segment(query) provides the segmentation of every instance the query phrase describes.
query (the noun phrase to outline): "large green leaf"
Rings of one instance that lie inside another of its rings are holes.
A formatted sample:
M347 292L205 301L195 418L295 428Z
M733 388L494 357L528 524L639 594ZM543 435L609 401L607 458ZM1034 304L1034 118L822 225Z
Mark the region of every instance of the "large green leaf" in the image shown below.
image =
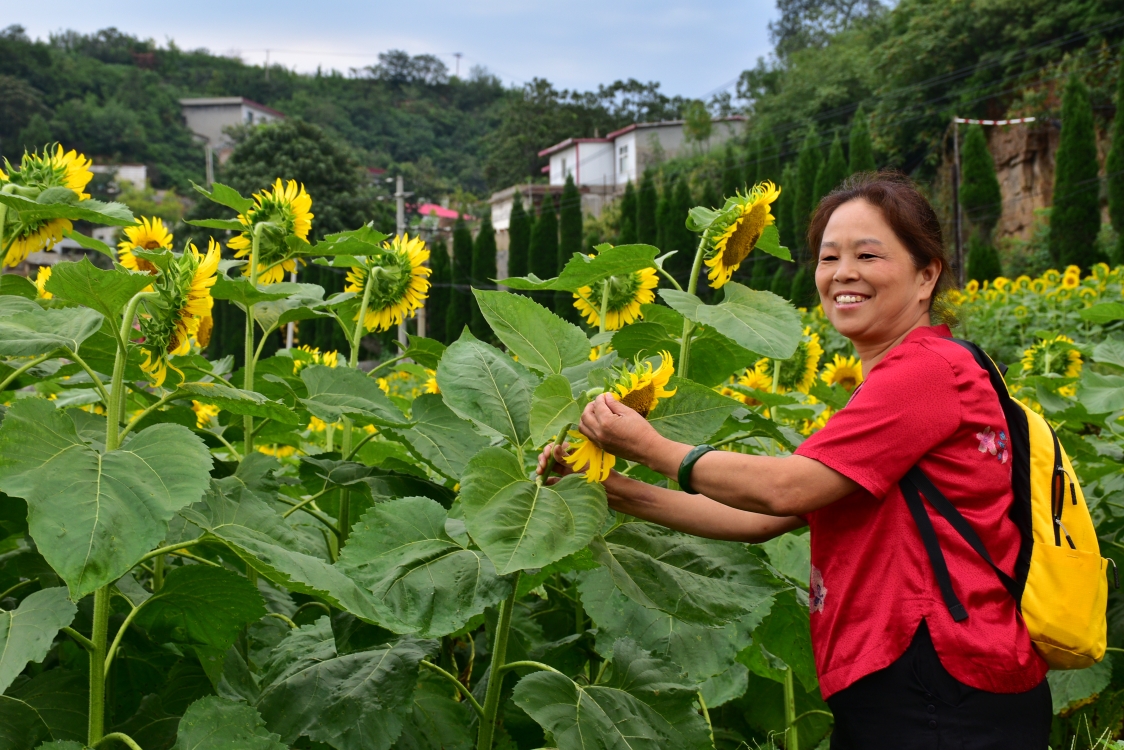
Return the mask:
M446 532L447 516L445 509L430 498L410 497L377 504L371 507L356 526L336 566L365 589L401 622L424 637L439 637L459 630L473 617L510 595L510 584L497 576L493 563L482 554L459 543Z
M670 398L661 400L649 416L649 422L663 436L674 441L691 444L699 444L708 439L720 429L725 421L742 404L692 381L675 378L669 383L669 387L677 389L675 395Z
M1047 675L1053 703L1053 710L1056 714L1089 702L1110 685L1113 670L1112 657L1110 653L1102 662L1081 670L1050 671Z
M579 364L587 360L589 355L589 341L579 328L564 320L526 296L498 291L473 290L481 312L500 341L528 367L543 373L560 373L563 368Z
M320 285L300 283L282 282L267 286L269 290L286 294L284 298L260 303L254 307L255 319L264 332L293 321L330 317L329 313L316 309L323 306L324 289Z
M518 445L522 445L529 437L529 417L533 391L537 380L521 365L491 346L478 341L466 330L459 340L448 347L437 369L436 378L445 403L457 414L478 424Z
M48 731L47 736L57 741L86 740L88 724L88 675L82 672L55 667L17 683L8 689L6 697L33 710ZM0 714L5 713L5 705L0 701ZM8 747L0 740L0 747Z
M385 252L382 244L389 236L379 232L369 224L354 230L350 230L328 235L322 241L308 249L307 254L326 256L368 256Z
M501 575L531 568L541 568L583 548L600 528L607 512L604 488L598 483L588 483L582 475L573 474L552 485L540 485L527 479L523 467L517 458L503 448L493 447L485 449L470 461L462 478L460 499L468 532L495 565Z
M712 747L709 728L696 709L697 686L687 682L672 663L648 654L629 639L620 639L613 647L612 677L603 684L581 686L560 673L538 672L523 678L515 688L513 700L553 736L559 750L627 750L702 749Z
M708 326L697 332L691 343L688 379L709 387L713 387L723 383L732 375L753 364L758 358L756 354L740 346Z
M23 702L7 696L0 695L0 746L8 750L33 750L51 738L50 731L34 708Z
M1124 339L1116 338L1105 338L1095 345L1093 352L1093 360L1098 363L1112 365L1120 368L1124 368Z
M590 545L596 560L608 569L616 586L627 596L643 606L665 612L683 621L712 627L739 619L764 604L785 587L744 544L698 538L644 522L630 522L619 525L603 538L595 537Z
M613 247L602 246L597 254L591 257L582 253L575 253L557 278L544 281L533 276L523 277L511 277L501 280L501 284L513 289L530 290L556 290L573 292L583 287L592 285L606 278L636 272L646 268L654 267L658 249L648 245L636 244Z
M56 264L46 286L46 290L58 297L98 311L107 318L119 321L126 306L133 296L152 284L153 277L146 273L135 273L124 270L102 270L93 265L87 257L77 262L65 262Z
M199 565L177 567L169 573L162 588L146 600L135 622L159 641L204 645L224 650L232 645L243 627L265 616L266 611L261 594L247 578L225 569Z
M176 744L173 750L286 750L288 745L280 743L280 737L266 730L260 714L253 707L214 696L209 696L200 699L190 706L180 722Z
M196 219L194 220L185 220L184 223L193 226L237 232L243 232L246 228L241 222L236 219Z
M38 292L34 284L25 277L14 274L2 274L0 277L0 296L16 296L24 298L28 300L33 300L37 298Z
M488 445L488 441L474 430L471 424L457 416L445 404L440 395L432 394L422 394L413 401L411 415L414 424L405 429L393 430L394 434L403 440L420 456L436 470L450 479L458 480L469 460L480 450Z
M147 552L165 538L169 521L176 511L198 500L206 489L213 457L202 441L183 426L161 423L139 432L120 449L101 455L79 438L72 420L44 399L24 399L9 409L0 429L0 490L27 500L29 529L41 553L67 584L74 601L125 574Z
M388 750L400 733L413 704L413 697L420 661L427 655L418 642L407 639L379 648L338 656L328 617L322 617L315 623L291 632L273 651L262 678L263 690L257 705L270 729L279 733L283 741L290 744L303 735L341 750Z
M535 389L530 416L531 441L535 445L541 445L550 440L569 425L577 423L581 416L582 410L580 404L573 398L570 381L564 375L552 375L547 378Z
M312 414L327 423L335 423L345 415L382 426L406 426L409 422L380 389L376 381L359 370L345 367L333 368L321 365L311 365L302 369L299 374L308 391L308 397L300 400Z
M1124 408L1124 376L1114 375L1105 375L1087 370L1082 373L1078 386L1077 398L1090 414L1110 413Z
M102 324L103 316L94 310L82 308L42 309L37 307L33 310L4 315L0 310L0 356L36 356L49 353L63 347L73 350L78 350L82 342L97 332ZM7 302L15 300L35 304L18 297L4 297L0 300Z
M264 285L254 286L248 278L232 279L220 273L210 291L214 299L228 300L234 302L244 309L250 305L255 305L259 303L285 299L288 292L278 290L274 290L272 286Z
M26 597L14 611L0 611L0 694L6 690L29 662L41 662L47 654L58 631L62 628L70 625L76 613L76 606L68 600L66 590L60 587L40 590Z
M106 203L96 200L78 201L75 193L65 188L55 188L43 191L36 200L17 195L4 193L0 195L0 202L18 211L22 220L29 221L40 221L59 218L86 221L97 224L115 226L132 226L137 222L130 210L124 205L116 202Z
M445 345L436 340L417 336L410 334L408 338L408 347L401 353L406 357L412 360L423 367L435 370L446 349Z
M393 750L472 750L475 738L472 723L473 716L466 702L459 702L450 697L447 683L439 681L423 672L415 692L412 715L408 716L400 736L393 746Z
M678 354L679 343L665 327L656 322L639 322L624 327L613 335L612 344L614 350L622 357L630 360L638 357L645 358L656 355L665 350Z
M1079 315L1083 320L1097 324L1102 324L1111 322L1117 320L1124 319L1124 303L1116 302L1103 302L1091 306L1091 307L1080 310Z
M211 404L231 413L272 419L284 424L295 425L301 423L298 415L282 403L270 400L261 394L232 387L219 382L194 382L180 384L179 389L190 395L193 399L203 403Z
M799 679L807 693L819 687L810 638L809 613L806 592L790 589L778 594L775 598L769 614L754 633L754 639L770 652L783 660Z
M717 305L706 305L696 296L673 289L660 290L660 294L671 307L689 319L711 327L745 349L776 359L786 359L794 353L801 337L801 321L798 311L789 303L771 292L752 290L731 281L723 287L725 300Z
M82 248L95 251L100 253L115 261L117 260L117 255L111 247L104 242L95 238L81 233L72 229L64 232L65 237L74 241Z
M246 213L254 204L252 200L244 197L232 188L220 183L212 183L211 192L192 182L193 188L211 201L230 208L241 214Z

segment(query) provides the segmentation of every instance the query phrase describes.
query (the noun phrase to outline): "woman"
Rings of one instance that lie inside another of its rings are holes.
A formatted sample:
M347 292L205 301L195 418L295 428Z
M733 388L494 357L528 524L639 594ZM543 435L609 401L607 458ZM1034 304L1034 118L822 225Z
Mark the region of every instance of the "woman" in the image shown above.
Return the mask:
M816 284L827 320L853 343L867 377L848 404L787 458L712 451L697 459L688 477L695 494L658 488L613 472L603 484L613 509L688 533L719 539L759 543L807 524L811 530L811 631L821 691L836 717L831 748L1001 748L1045 750L1052 716L1046 665L1034 649L1014 601L984 560L927 505L957 589L971 616L956 623L942 600L932 568L897 482L917 464L971 523L1000 567L1012 574L1021 537L1008 515L1013 498L1007 453L989 449L1008 427L987 375L967 350L951 341L948 326L932 324L933 304L953 284L936 213L904 177L880 174L858 177L823 199L809 227L809 247L817 249ZM586 407L580 431L610 453L675 478L692 447L663 438L638 414L605 393ZM559 459L556 472L569 472Z

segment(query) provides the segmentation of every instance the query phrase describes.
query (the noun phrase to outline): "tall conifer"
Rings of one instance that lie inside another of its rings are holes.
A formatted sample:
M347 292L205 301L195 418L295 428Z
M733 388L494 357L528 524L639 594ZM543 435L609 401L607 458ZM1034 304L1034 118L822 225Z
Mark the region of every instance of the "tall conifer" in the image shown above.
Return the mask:
M479 289L495 289L494 279L497 275L497 265L496 260L497 250L495 234L489 211L485 211L481 226L473 245L471 276L473 287ZM491 338L490 327L481 312L474 295L470 298L471 306L471 319L470 328L476 337L482 339Z
M814 203L815 177L823 159L819 146L819 139L813 128L809 128L797 160L796 177L796 189L793 196L792 215L793 226L797 247L803 251L805 243L804 237ZM802 251L799 255L794 254L799 260L805 256Z
M1087 87L1076 75L1071 75L1062 98L1062 122L1060 142L1055 161L1055 179L1048 245L1054 259L1061 267L1073 264L1087 270L1099 260L1096 243L1100 227L1098 166L1092 108Z
M657 224L657 240L656 245L662 252L667 252L670 239L668 235L669 220L668 218L671 210L672 198L674 187L669 177L664 177L663 186L659 191L656 214Z
M746 147L743 153L744 163L744 168L743 173L745 186L752 187L760 181L759 173L760 167L761 145L761 136L755 134L748 139Z
M528 255L531 232L532 218L524 208L521 195L517 190L513 199L513 205L509 225L508 276L524 276L529 272L528 261Z
M447 308L446 325L445 332L447 341L452 342L459 338L465 326L469 325L471 321L472 298L470 289L472 269L473 242L471 233L461 214L454 225L453 239L452 276L453 287L450 292L450 302Z
M568 177L561 195L559 220L560 238L557 254L556 269L554 275L558 274L574 254L582 252L582 225L581 196L572 178ZM573 305L572 292L556 292L554 296L554 312L564 318L577 320L577 312Z
M972 231L967 244L968 257L966 270L968 279L981 282L994 279L1002 274L1001 262L998 253L989 238L985 236L981 228L977 227Z
M657 245L658 239L657 209L658 199L654 176L651 170L646 170L641 180L637 200L637 241L644 244Z
M557 276L558 235L558 225L553 196L550 192L544 194L539 214L532 229L529 253L529 271L542 279L548 279ZM552 292L533 292L532 297L539 303L549 308L552 304Z
M849 175L847 160L844 155L843 146L840 136L837 132L830 148L828 158L825 163L823 183L817 186L817 206L819 201L833 190L840 186Z
M426 305L427 336L447 343L446 322L450 299L450 287L452 280L450 262L447 246L444 240L437 239L430 247L431 286Z
M667 192L671 193L665 218L665 228L666 244L659 249L665 253L673 250L677 253L665 262L665 269L686 288L695 253L695 236L686 226L687 216L693 205L690 189L685 176L681 174L672 187L670 185Z
M1002 273L998 254L992 242L992 232L1001 214L1002 204L1001 192L992 157L988 149L986 136L981 125L969 125L965 135L961 157L962 182L959 193L962 210L973 227L968 246L967 274L969 278L981 281L993 279Z
M793 206L796 189L796 169L790 164L785 167L779 182L780 194L775 205L774 213L780 238L781 245L795 252L796 246L796 234L793 219L794 210Z
M864 108L860 105L853 118L849 138L849 170L850 174L873 171L876 169L872 143L869 128L869 123Z
M1112 129L1112 144L1106 162L1108 204L1111 221L1117 235L1117 243L1112 263L1124 263L1124 58L1118 74L1115 116Z
M727 147L723 164L721 178L721 198L724 199L733 196L744 184L744 169L738 157L740 153L745 153L735 149L733 142Z
M620 204L620 229L617 241L617 245L633 244L638 241L637 220L637 195L630 180L626 185Z
M783 175L780 158L780 149L774 135L770 132L766 132L759 141L758 158L758 168L756 178L757 183L768 180L776 184L782 180Z

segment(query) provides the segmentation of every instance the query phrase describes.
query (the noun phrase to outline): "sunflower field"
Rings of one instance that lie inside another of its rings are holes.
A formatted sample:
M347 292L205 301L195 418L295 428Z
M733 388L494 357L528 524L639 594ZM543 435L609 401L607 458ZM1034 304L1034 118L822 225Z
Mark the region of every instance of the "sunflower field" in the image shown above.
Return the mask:
M770 208L778 189L767 183L684 218L700 239L689 279L673 279L655 246L603 246L572 258L556 278L505 278L506 291L473 291L491 333L485 341L466 331L450 346L412 335L397 356L360 368L360 341L414 316L429 292L429 249L417 237L388 238L367 225L308 243L316 202L299 184L277 181L248 198L220 184L199 192L230 216L193 222L222 236L234 257L177 240L161 222L85 196L89 161L60 147L29 155L0 174L0 256L8 267L68 236L113 263L60 262L31 280L9 273L0 280L0 748L179 750L595 748L825 748L833 720L819 693L808 634L808 541L800 532L758 546L696 538L610 511L600 480L612 467L651 483L665 479L605 453L572 431L586 402L610 390L670 439L740 451L783 455L826 421L863 379L858 361L821 315L729 280L752 250L785 259ZM1108 554L1124 549L1124 423L1122 269L1099 268L968 287L954 301L964 331L1011 365L1011 385L1055 424L1079 470ZM1115 732L1124 713L1124 691L1111 662L1052 677L1059 738ZM298 345L263 358L262 341L282 326L316 319L340 325L351 347L338 353ZM215 299L246 311L245 364L204 358ZM533 474L538 453L570 437L575 473L548 485ZM347 270L347 290L326 297L320 286L283 280L309 263ZM545 293L571 295L587 327L570 324L534 300ZM76 220L123 228L117 249L73 231ZM720 302L705 304L696 294L700 280L722 291ZM1119 603L1113 600L1111 642L1124 644Z

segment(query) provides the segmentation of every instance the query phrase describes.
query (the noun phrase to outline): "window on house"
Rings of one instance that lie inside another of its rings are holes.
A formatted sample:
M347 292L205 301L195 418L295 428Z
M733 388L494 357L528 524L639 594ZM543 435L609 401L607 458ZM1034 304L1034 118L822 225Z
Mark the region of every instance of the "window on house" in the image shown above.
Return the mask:
M622 173L627 172L628 158L628 145L619 146L618 152L619 156L619 166L618 171Z

